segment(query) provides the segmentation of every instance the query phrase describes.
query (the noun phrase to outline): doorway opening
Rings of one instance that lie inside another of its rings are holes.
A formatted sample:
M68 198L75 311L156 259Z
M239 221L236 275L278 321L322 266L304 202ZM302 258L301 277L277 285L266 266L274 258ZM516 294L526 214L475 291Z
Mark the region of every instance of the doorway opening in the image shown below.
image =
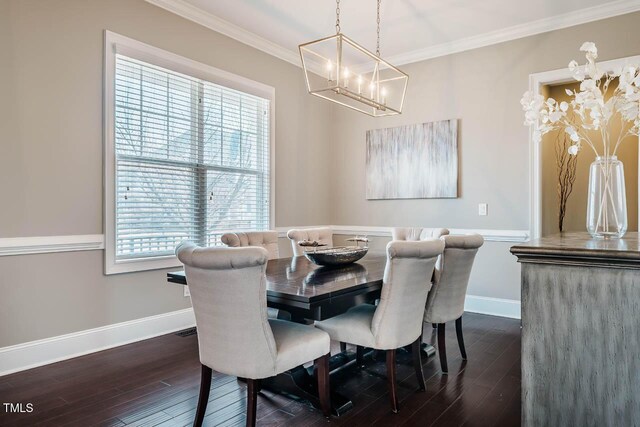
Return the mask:
M568 134L562 130L545 133L541 145L541 237L561 232L580 232L586 230L588 185L590 164L595 160L595 154L585 143L577 156L572 159L567 151L570 142ZM629 139L622 143L616 153L618 158L624 164L628 225L628 231L638 231L638 142ZM568 102L572 99L564 90L579 90L579 81L561 84L546 85L542 88L544 95L560 102L564 101ZM572 186L565 177L563 185L565 195L568 187L572 187L571 192L566 199L561 231L559 217L560 213L559 176L570 174L569 168L575 168L575 177ZM615 137L624 129L619 121L613 121L610 126L612 135ZM617 78L610 86L609 93L617 87ZM596 147L599 151L602 145ZM558 164L562 165L560 171ZM597 145L600 141L594 141Z
M530 233L532 240L541 237L543 233L543 217L551 223L557 223L557 209L555 213L551 200L545 198L557 198L557 189L549 184L548 179L554 182L558 175L548 167L550 160L543 162L548 153L542 149L550 145L548 139L544 139L539 143L534 142L532 128L529 135L530 157ZM639 163L638 140L628 140L623 145L622 150L625 158L624 162L627 198L628 220L628 231L638 231L638 192L640 188L638 184L638 167ZM568 68L564 68L530 75L530 91L547 96L557 86L576 84ZM566 215L571 217L571 223L566 226L575 227L577 231L586 231L586 189L575 187L571 196L570 209L575 205L571 213ZM598 67L605 72L610 72L629 63L640 63L640 55L597 63ZM595 158L594 152L589 153L584 147L579 156L577 174L579 179L588 180L588 166ZM544 235L553 234L554 230L551 225L545 225ZM551 159L554 159L553 147L547 147L551 150ZM548 214L543 214L543 210L547 210ZM586 163L587 170L582 170Z

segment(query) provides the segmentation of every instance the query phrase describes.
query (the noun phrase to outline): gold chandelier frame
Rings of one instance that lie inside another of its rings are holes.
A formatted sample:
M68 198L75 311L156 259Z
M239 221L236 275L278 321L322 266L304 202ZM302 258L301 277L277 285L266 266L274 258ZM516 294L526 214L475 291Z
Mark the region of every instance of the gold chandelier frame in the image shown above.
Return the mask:
M379 44L380 0L378 0L378 41L376 54L371 52L340 32L339 0L337 0L336 17L336 34L299 45L299 49L308 92L312 95L331 101L351 109L376 117L401 114L404 104L409 76L399 69L380 57ZM358 59L352 66L350 72L344 53L345 48L350 51L352 57L357 55ZM321 48L328 48L334 51L330 54L323 53Z

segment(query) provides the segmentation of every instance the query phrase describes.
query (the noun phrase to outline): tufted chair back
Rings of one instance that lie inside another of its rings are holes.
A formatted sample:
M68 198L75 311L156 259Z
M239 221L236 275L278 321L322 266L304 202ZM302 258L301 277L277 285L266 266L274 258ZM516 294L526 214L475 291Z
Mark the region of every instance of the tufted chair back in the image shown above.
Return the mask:
M304 254L304 248L299 246L297 242L304 240L315 241L326 244L329 248L333 246L333 234L331 228L310 228L306 229L293 229L288 231L287 236L291 241L294 256L299 256Z
M432 228L410 227L394 227L392 230L392 239L395 240L412 241L425 240L431 238L439 238L444 235L449 235L449 230L445 228Z
M461 236L444 236L440 239L446 244L442 255L440 268L435 277L434 286L429 294L426 306L424 321L431 323L445 323L459 318L464 313L464 303L470 275L476 254L484 242L483 236L476 234Z
M394 349L413 343L422 333L422 322L427 296L431 287L431 283L429 279L432 275L437 258L441 254L445 243L437 239L428 241L392 241L386 246L387 258L380 300L372 319L371 328L378 349Z
M230 247L239 247L256 246L265 248L268 252L269 259L275 259L279 258L278 239L278 235L277 231L250 231L248 232L238 232L226 233L222 235L221 240L224 244Z
M202 364L225 374L248 378L263 378L274 375L277 352L275 340L267 316L266 283L265 273L268 254L266 249L258 247L227 248L221 247L201 248L190 242L180 244L176 250L177 258L184 264L196 320L200 358Z
M432 228L410 227L394 227L392 230L392 240L411 241L417 241L433 239L438 239L442 236L449 235L450 231L446 228ZM441 257L438 257L433 275L434 280L439 273L441 265Z

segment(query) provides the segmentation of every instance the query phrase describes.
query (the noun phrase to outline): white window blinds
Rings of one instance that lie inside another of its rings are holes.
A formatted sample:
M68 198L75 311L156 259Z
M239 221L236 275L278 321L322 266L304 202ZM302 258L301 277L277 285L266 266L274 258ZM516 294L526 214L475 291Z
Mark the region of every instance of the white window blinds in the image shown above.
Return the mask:
M115 216L115 260L172 255L177 244L186 239L208 246L219 245L221 233L232 230L264 230L270 227L269 100L218 85L116 54L115 59Z

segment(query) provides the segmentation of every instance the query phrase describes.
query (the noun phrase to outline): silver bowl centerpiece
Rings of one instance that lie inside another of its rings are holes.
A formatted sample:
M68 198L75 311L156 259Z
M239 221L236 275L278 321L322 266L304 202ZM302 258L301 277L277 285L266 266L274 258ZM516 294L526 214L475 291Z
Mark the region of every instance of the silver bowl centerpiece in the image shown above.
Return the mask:
M323 248L327 244L323 244L316 241L302 241L298 242L299 246L310 248L304 251L305 257L315 264L322 266L340 266L356 262L366 255L368 251L368 238L358 236L346 240L355 242L356 246L342 246L327 248ZM361 247L360 243L365 243Z

